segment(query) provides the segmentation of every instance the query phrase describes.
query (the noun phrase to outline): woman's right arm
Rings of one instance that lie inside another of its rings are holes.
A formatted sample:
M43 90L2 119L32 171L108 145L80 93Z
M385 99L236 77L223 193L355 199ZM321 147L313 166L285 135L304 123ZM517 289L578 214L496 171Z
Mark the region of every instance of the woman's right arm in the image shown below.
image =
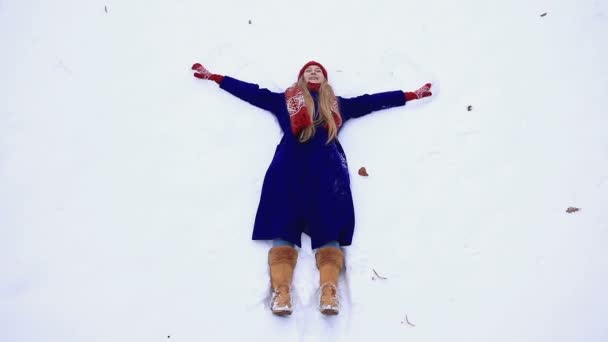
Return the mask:
M275 93L267 89L261 88L256 84L244 82L228 76L224 76L210 73L208 70L198 63L196 63L191 67L195 71L194 76L203 79L212 80L219 84L221 88L233 95L259 108L275 113L279 112L285 104L284 95L279 93Z

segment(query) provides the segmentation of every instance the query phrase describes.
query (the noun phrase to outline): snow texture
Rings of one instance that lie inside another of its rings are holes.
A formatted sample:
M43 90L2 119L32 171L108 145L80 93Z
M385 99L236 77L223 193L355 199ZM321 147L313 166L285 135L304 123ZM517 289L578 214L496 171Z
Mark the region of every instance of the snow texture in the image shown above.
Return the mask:
M608 4L600 0L426 1L274 1L2 0L0 4L0 315L0 341L20 342L173 341L552 341L608 341L608 292L608 120L605 103L608 86ZM434 97L347 122L339 137L348 157L357 221L353 245L345 249L346 268L340 283L341 313L327 318L318 312L318 275L309 239L304 239L294 277L294 313L288 318L274 317L269 311L268 242L252 242L250 236L263 178L281 133L273 116L229 95L212 82L193 78L189 66L198 61L215 73L230 75L280 92L292 84L302 64L314 59L324 64L337 94L346 97L395 89L410 91L432 81ZM370 177L355 173L364 165Z

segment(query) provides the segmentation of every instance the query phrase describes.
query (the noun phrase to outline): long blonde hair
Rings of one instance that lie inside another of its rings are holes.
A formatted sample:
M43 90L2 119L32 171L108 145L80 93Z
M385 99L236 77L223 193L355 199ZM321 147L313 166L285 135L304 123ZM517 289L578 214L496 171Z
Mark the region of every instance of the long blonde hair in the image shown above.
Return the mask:
M327 124L328 136L327 144L337 137L338 128L336 123L332 114L332 105L335 98L335 94L332 87L329 84L326 79L323 80L318 91L319 95L318 103L319 105L319 118L314 122L315 104L303 76L301 76L296 84L303 92L305 104L313 125L302 130L299 137L299 142L306 142L314 136L316 131L316 125L323 122ZM333 112L341 119L339 108L335 107Z

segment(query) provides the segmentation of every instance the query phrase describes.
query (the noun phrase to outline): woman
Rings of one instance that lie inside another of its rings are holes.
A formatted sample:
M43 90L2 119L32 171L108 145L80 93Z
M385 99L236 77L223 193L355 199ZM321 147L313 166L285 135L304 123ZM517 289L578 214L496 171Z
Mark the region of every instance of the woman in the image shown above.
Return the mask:
M297 258L297 251L294 246L301 247L301 234L305 233L311 237L311 247L317 250L315 256L320 275L320 311L328 315L335 315L339 313L337 290L339 275L344 263L344 255L339 247L351 245L354 227L354 212L346 157L337 137L339 130L346 121L379 110L404 105L408 101L431 96L429 83L414 92L393 91L350 98L336 97L332 88L329 84L327 71L320 63L312 61L305 64L299 72L297 82L283 93L276 93L230 77L211 73L198 62L192 66L195 77L215 81L223 89L239 98L274 114L284 132L265 177L252 235L253 240L274 240L268 257L272 290L271 309L275 315L288 315L292 314L291 287L293 272Z

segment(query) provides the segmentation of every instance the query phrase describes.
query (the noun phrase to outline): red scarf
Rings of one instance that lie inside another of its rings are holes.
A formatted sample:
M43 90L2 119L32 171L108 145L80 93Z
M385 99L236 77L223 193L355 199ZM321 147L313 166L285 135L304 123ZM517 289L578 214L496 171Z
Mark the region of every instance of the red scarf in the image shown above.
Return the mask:
M309 114L305 103L303 91L296 84L285 91L285 96L287 107L290 117L292 132L296 137L304 129L313 125L312 119ZM334 97L332 101L331 109L332 115L337 127L341 126L342 122L341 118L338 114L338 106L337 99ZM328 127L327 123L325 123L324 128Z

